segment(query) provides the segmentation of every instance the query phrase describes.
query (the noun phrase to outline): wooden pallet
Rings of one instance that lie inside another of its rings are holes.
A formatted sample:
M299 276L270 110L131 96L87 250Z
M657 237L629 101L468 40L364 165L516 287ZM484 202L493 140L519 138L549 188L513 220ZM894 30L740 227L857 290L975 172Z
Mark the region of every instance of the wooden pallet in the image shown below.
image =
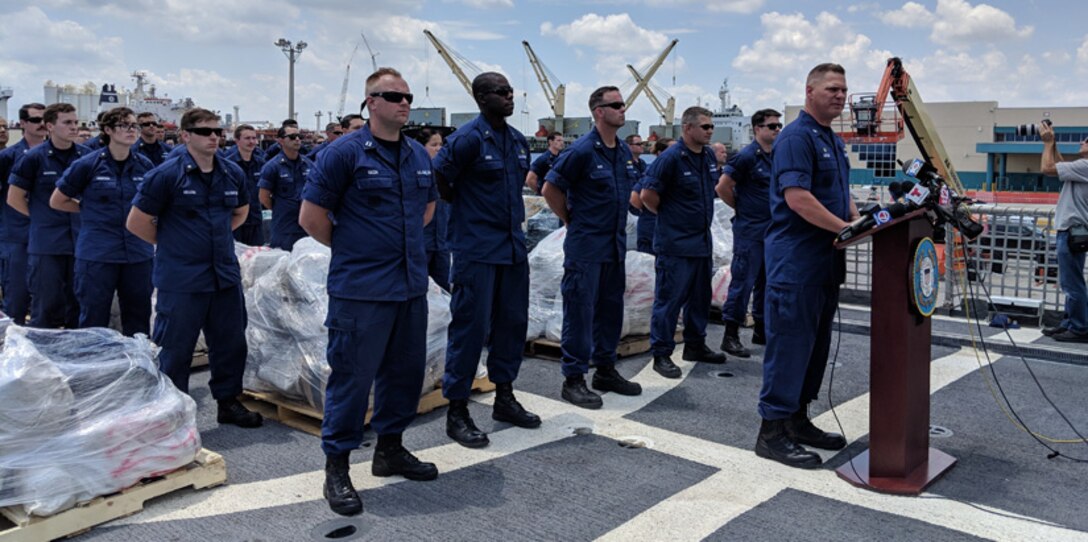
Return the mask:
M0 542L38 542L64 538L83 533L98 525L140 512L147 501L186 488L201 489L219 486L227 481L226 465L222 455L202 448L193 463L162 476L143 480L135 485L114 494L98 497L52 516L42 517L28 515L21 506L0 508L0 513L10 526L0 519Z
M191 368L199 368L204 367L208 365L208 357L206 351L201 353L194 353L193 360L192 358Z
M261 413L264 417L315 436L321 437L322 412L309 405L283 397L278 394L245 390L240 400L248 409ZM421 396L417 410L419 414L427 413L447 405L449 401L444 398L440 389L436 389ZM471 388L473 392L482 393L493 391L496 386L486 378L475 378ZM368 424L373 412L368 410L364 419Z
M532 357L551 360L560 360L562 356L561 344L551 340L542 338L526 343L525 354ZM621 358L644 354L651 350L650 338L647 334L638 336L631 336L621 339L617 347L617 356ZM682 331L677 331L674 340L678 343L682 343L683 339Z

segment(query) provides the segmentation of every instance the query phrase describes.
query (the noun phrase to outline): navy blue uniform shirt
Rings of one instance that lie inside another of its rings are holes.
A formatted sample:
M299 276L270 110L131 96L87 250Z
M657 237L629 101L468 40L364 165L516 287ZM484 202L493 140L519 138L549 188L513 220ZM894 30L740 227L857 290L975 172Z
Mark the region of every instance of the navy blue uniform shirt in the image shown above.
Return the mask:
M450 212L450 205L438 199L436 203L436 207L433 219L425 228L424 235L425 248L427 252L449 251L448 232Z
M78 235L80 224L79 214L58 211L49 207L49 201L57 182L71 163L91 151L80 145L74 143L66 161L53 145L52 140L48 140L30 150L24 157L15 164L9 181L11 185L22 188L29 193L30 223L28 242L28 253L42 255L74 255L76 239Z
M455 192L450 219L450 246L455 256L470 261L493 264L511 264L526 261L527 252L522 223L525 218L522 187L530 165L528 143L522 134L509 125L505 125L505 133L496 133L481 115L452 133L433 161L435 172L442 175Z
M147 143L142 139L138 139L132 148L133 152L138 153L149 160L155 167L164 162L173 150L160 141L156 141L153 143Z
M28 241L29 227L29 217L18 212L6 204L10 175L15 163L28 153L30 149L25 139L21 139L18 143L0 152L0 203L0 241L21 244L25 245Z
M115 162L107 147L90 153L72 164L56 184L56 188L66 196L80 200L81 227L74 255L81 260L108 263L134 263L145 262L153 257L153 246L132 234L125 226L133 199L146 174L154 167L150 161L137 153L133 153L122 163Z
M732 230L735 237L762 241L765 237L771 220L769 197L772 166L772 154L763 151L758 142L753 141L738 153L730 157L723 169L723 173L729 175L735 182L735 216L733 220Z
M408 138L401 138L398 163L392 152L374 140L368 123L364 128L343 136L324 150L303 191L303 199L330 211L333 222L331 262L329 268L327 289L330 296L363 301L404 301L426 294L428 286L427 262L423 240L423 219L428 203L438 199L429 156L421 144Z
M707 145L697 154L688 149L682 139L659 155L649 167L641 183L644 188L656 191L660 196L653 245L654 252L659 255L690 257L712 257L712 243L710 231L716 194L715 187L720 174L713 151Z
M246 187L250 208L245 225L258 225L262 223L262 205L259 199L259 188L260 174L266 162L257 153L255 148L249 161L243 161L237 146L233 146L225 153L225 158L232 161L242 169L246 179Z
M234 240L231 227L231 216L234 210L247 204L245 193L246 182L243 171L231 161L215 157L212 172L205 176L188 152L165 162L147 174L132 204L145 213L157 217L157 248L154 260L153 281L157 289L176 292L210 293L240 285L240 269L234 250Z
M773 165L770 201L772 220L766 240L767 281L769 285L781 286L798 285L817 285L830 286L843 283L845 276L844 251L836 250L832 245L837 234L814 226L790 209L785 200L784 192L786 188L797 187L807 190L833 214L845 220L850 218L849 162L845 144L830 128L821 125L803 110L796 120L785 127L777 138L773 148Z
M269 190L273 198L273 216L270 245L284 247L292 245L299 239L308 236L299 224L298 220L303 188L314 165L310 159L300 154L295 160L290 160L281 152L263 166L258 187Z
M627 213L632 187L638 180L632 156L627 146L618 140L615 149L607 149L595 127L589 133L575 141L567 151L562 154L546 177L545 181L566 192L570 223L564 243L565 261L576 261L596 263L624 262L626 251L626 235Z
M546 151L531 162L530 170L538 176L536 193L540 196L546 176L560 155L558 154L553 155L548 149Z

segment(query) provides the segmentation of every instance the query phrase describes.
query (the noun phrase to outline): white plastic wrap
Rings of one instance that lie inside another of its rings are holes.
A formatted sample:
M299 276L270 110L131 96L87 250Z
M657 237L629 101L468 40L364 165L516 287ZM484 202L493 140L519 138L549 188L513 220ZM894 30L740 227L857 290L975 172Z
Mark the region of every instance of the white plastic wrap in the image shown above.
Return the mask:
M46 330L10 326L0 353L0 450L0 506L22 506L29 514L50 515L95 497L116 492L145 478L161 475L192 462L201 448L195 417L196 405L190 397L178 391L158 369L150 342L142 334L130 339L110 329Z
M713 219L711 223L713 262L715 271L723 267L727 267L731 265L733 249L732 219L735 215L734 210L719 199L715 197Z
M254 391L275 392L287 398L303 402L322 412L326 385L330 371L326 356L328 332L324 325L328 307L326 282L331 251L308 236L297 242L290 253L282 251L264 251L242 261L243 275L252 279L245 291L248 319L246 334L249 351L244 382L246 388ZM422 393L434 390L443 374L448 326L450 321L449 294L429 280L428 301L427 361Z
M728 291L731 280L731 266L724 266L717 269L712 279L712 293L711 306L719 308L723 308L728 296Z

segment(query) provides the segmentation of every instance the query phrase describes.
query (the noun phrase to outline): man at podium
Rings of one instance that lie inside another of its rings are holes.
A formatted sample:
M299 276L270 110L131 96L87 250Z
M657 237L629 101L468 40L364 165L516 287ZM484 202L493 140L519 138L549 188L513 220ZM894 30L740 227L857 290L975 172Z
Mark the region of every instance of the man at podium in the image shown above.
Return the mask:
M817 398L829 354L832 324L838 305L839 289L846 275L844 254L833 247L835 236L859 215L849 191L849 160L844 143L829 126L843 111L847 95L845 71L841 65L826 63L814 67L807 76L805 106L796 120L784 128L774 144L770 202L772 218L766 241L767 292L765 310L767 342L764 363L764 378L758 409L763 420L755 447L756 455L798 468L817 468L822 459L801 445L835 450L847 445L842 435L824 432L813 425L807 414L807 405Z

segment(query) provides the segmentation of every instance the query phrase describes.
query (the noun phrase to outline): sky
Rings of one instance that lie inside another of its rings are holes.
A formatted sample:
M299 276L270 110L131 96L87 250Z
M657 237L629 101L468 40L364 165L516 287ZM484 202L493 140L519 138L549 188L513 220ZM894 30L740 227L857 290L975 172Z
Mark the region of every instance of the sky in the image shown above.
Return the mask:
M778 109L804 102L804 78L810 68L825 61L844 65L851 93L875 92L888 57L902 57L924 101L997 101L1002 106L1088 106L1088 3L1048 0L974 2L967 0L790 1L780 0L603 0L582 2L547 0L172 0L4 0L0 2L0 86L14 89L9 115L22 103L42 100L46 80L67 84L112 83L119 89L133 87L132 71L145 71L161 97L191 97L199 106L227 113L239 104L241 121L279 121L287 116L288 60L274 43L280 38L308 43L296 66L295 108L302 127L315 127L317 111L337 111L346 68L363 32L379 65L400 69L416 97L415 106L446 107L448 113L476 111L473 101L422 34L426 28L475 66L465 70L470 79L478 70L503 72L517 91L517 104L510 124L528 133L537 131L536 119L552 113L520 42L526 39L558 83L566 84L567 117L586 116L588 94L599 85L617 85L627 93L635 86L625 64L644 70L672 39L680 40L653 79L659 98L676 97L676 114L696 103L718 109L718 90L727 77L734 102L748 114L767 107ZM373 70L369 51L361 45L352 62L345 112L358 112L365 76ZM643 122L642 133L661 118L646 98L640 96L627 115Z

